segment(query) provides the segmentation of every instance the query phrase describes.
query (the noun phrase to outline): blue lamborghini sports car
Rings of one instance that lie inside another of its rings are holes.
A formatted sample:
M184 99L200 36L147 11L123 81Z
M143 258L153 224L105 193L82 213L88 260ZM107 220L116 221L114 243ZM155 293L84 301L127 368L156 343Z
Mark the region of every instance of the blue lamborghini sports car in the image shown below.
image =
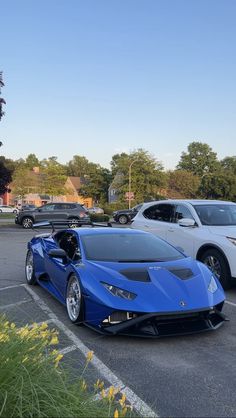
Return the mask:
M66 306L68 315L73 323L83 323L100 332L111 335L118 334L151 337L157 337L190 333L216 329L227 319L221 312L225 298L224 292L218 280L205 265L186 256L164 241L149 233L137 230L116 228L87 228L64 229L48 234L36 235L28 244L25 269L27 284L32 285L38 283Z

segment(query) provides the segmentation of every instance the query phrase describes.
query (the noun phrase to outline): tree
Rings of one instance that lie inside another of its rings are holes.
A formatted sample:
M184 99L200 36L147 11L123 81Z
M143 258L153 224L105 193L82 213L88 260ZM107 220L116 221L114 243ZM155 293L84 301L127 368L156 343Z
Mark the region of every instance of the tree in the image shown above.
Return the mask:
M177 166L177 169L189 171L198 176L201 177L206 174L219 170L220 164L217 158L217 153L213 152L211 148L208 144L199 142L193 142L188 145L188 152L183 152L181 155L180 161Z
M200 187L201 196L205 198L212 199L236 200L236 177L229 172L224 172L222 169L220 173L208 174L203 177Z
M233 174L234 175L236 175L236 156L232 156L230 157L226 157L222 160L220 161L221 165L224 170Z
M143 149L138 149L129 154L124 153L116 154L112 157L111 165L113 178L119 173L120 185L118 192L121 201L125 201L125 193L129 191L129 178L130 166L132 162L131 181L131 191L134 193L135 199L134 203L150 200L157 198L160 193L160 189L166 187L167 181L167 177L163 171L163 167L161 163L154 158L149 152Z
M65 184L67 176L66 175L64 166L57 162L57 157L53 156L51 158L45 159L41 162L42 167L41 170L41 186L42 192L51 196L51 200L53 201L53 196L62 195L66 193Z
M32 171L31 171L24 165L20 164L15 170L13 175L12 190L15 195L19 197L17 198L23 199L26 194L34 192L37 192L39 185L38 179L34 176L32 176Z
M38 167L40 164L38 159L35 154L32 153L28 155L25 161L26 166L31 170L35 167Z
M109 170L100 166L99 164L89 163L87 173L88 173L84 179L84 183L79 192L82 196L87 197L92 197L96 203L101 202L103 203L107 201L108 190L111 180L111 174Z
M8 187L10 183L12 178L11 175L11 170L5 166L3 158L1 156L0 165L0 195L2 195L5 193L10 191L9 187ZM5 102L4 99L0 97L0 121L4 113L2 109L2 105L6 103ZM1 97L1 89L4 85L2 77L2 72L0 72L0 95ZM3 144L2 141L0 141L0 148Z
M89 165L91 164L87 159L86 157L77 155L74 155L72 160L70 160L67 166L67 173L70 177L71 176L83 177L89 174Z
M198 191L200 184L200 180L198 176L189 171L185 170L175 170L169 172L168 187L168 196L172 198L197 198Z

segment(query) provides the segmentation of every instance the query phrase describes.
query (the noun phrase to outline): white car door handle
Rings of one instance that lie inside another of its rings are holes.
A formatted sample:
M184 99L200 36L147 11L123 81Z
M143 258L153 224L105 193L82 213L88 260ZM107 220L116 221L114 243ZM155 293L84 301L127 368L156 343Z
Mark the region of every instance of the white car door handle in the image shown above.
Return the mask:
M175 232L175 229L171 228L167 230L169 231L167 232Z

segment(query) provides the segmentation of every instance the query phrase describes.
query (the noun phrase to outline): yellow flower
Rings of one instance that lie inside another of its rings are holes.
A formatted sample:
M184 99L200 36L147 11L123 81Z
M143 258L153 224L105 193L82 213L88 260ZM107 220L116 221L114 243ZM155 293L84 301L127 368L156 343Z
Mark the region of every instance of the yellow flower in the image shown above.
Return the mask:
M5 342L9 341L10 338L9 337L7 334L1 333L0 336L0 342Z
M108 393L107 397L109 401L114 399L115 391L115 390L114 386L111 386L108 391Z
M120 405L123 407L125 403L126 399L126 395L124 394L122 394L122 396L120 400L119 401Z
M104 398L106 397L106 393L104 389L102 389L101 392L101 397Z
M126 415L127 411L127 407L125 405L123 409L122 407L121 416L122 417L124 417Z
M16 326L15 323L11 323L10 327L12 328L10 329L15 329Z
M117 409L114 411L114 418L118 418L119 417L119 413Z
M48 324L45 322L44 322L40 325L40 329L43 330L47 329L48 328Z
M55 367L58 367L59 362L63 357L63 355L62 354L58 354L54 361L55 361Z
M87 362L90 362L92 360L94 352L93 351L89 351L87 354L86 359L87 357Z
M49 341L49 345L55 345L59 343L59 341L57 336L53 336L50 342Z

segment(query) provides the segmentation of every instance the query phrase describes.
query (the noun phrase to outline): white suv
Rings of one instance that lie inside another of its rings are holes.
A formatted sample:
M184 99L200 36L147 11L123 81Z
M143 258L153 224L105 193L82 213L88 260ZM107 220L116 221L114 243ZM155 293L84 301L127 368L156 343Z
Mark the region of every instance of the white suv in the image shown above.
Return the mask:
M182 249L186 254L195 258L206 264L214 273L219 279L225 289L230 287L234 278L236 279L236 203L225 201L201 200L166 200L164 201L158 201L145 204L133 220L131 227L137 229L148 231L164 239L174 246Z

